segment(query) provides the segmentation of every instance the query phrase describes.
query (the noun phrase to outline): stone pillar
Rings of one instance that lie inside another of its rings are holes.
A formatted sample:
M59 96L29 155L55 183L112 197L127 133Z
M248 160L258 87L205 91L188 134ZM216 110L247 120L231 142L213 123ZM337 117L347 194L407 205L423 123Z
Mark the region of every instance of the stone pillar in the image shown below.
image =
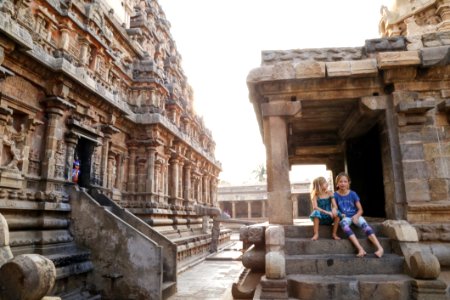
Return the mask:
M117 160L116 173L116 179L114 183L114 185L117 189L121 190L122 188L123 165L123 156L121 155L119 155Z
M207 188L208 186L207 182L208 180L208 175L205 174L202 178L202 203L207 204L208 202L207 196L208 194Z
M123 158L121 171L120 172L120 189L123 190L128 190L128 178L125 173L125 166L127 169L127 175L129 172L129 155L127 154L123 154L122 157Z
M147 160L141 157L140 156L137 160L137 173L136 171L137 177L136 179L137 183L137 187L136 191L141 194L145 192L146 190L146 178L147 172L146 168L147 166L146 164Z
M59 49L60 49L64 51L68 51L70 43L70 29L66 27L64 27L60 29L60 31L61 35Z
M190 163L186 163L184 166L184 192L183 196L184 200L184 205L187 206L188 206L190 202L191 188L191 165Z
M234 201L230 203L232 203L232 218L236 218L236 204Z
M169 190L169 165L168 160L166 160L163 165L163 185L164 197L166 204Z
M178 185L177 194L177 198L179 199L183 199L183 170L184 162L183 160L179 160L178 169L178 179L177 183Z
M136 184L135 180L136 178L136 155L137 147L133 145L129 147L130 159L129 157L128 177L128 191L131 192L135 192Z
M102 150L101 155L101 162L100 171L102 182L102 186L106 188L108 183L108 171L109 173L108 166L108 165L109 143L111 139L111 135L109 134L105 134L103 140Z
M115 178L116 175L114 173L116 172L115 167L115 157L114 155L110 153L108 156L107 164L108 166L108 172L106 188L110 189L114 188Z
M266 202L264 199L262 202L262 217L265 218L266 216Z
M66 157L65 175L65 179L69 181L72 181L72 172L74 160L75 153L75 149L78 142L78 136L72 133L68 133L65 137L65 141L67 146Z
M252 216L251 201L247 201L247 216L249 220L250 218L251 220Z
M439 24L438 31L444 32L450 30L450 0L442 0L438 2L437 8L437 12L441 18L442 22Z
M175 204L176 198L177 200L178 190L178 173L179 169L178 162L179 162L178 158L175 154L169 161L171 170L171 174L169 190L169 195L171 199L173 204Z
M301 106L299 101L290 101L290 98L282 97L274 97L269 99L270 103L265 103L261 105L263 119L264 141L266 149L267 164L267 185L269 209L269 222L272 224L282 224L289 225L293 224L292 205L290 194L289 167L287 137L287 123L285 118L299 114L301 110Z
M45 113L47 113L48 119L45 136L45 149L43 159L41 166L41 176L45 179L53 178L55 173L55 167L56 165L55 156L57 148L57 143L62 137L62 130L64 126L61 121L65 111L66 111L70 108L75 108L75 106L71 104L62 98L55 96L44 99L43 102L46 107Z
M153 193L155 190L154 186L155 178L155 155L156 151L155 147L151 146L152 147L147 147L147 155L148 153L147 162L147 173L146 188L146 192L149 193Z
M83 39L79 41L80 43L80 61L82 65L86 66L89 64L90 50L89 42L87 40Z

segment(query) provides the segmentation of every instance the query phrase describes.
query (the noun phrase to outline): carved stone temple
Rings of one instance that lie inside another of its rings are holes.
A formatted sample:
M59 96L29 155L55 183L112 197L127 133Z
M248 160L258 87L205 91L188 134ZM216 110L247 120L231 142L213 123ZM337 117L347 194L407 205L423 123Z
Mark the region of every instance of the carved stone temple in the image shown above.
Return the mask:
M266 149L268 185L267 216L271 224L251 225L241 229L241 238L249 247L242 260L246 269L233 287L233 296L242 299L450 299L450 267L450 0L397 0L389 7L383 7L379 26L381 38L366 41L363 47L263 51L261 66L250 71L247 78L248 89ZM312 226L295 226L288 173L291 166L302 164L325 164L335 177L341 171L347 171L352 179L351 186L360 196L365 216L370 220L385 249L385 254L381 259L374 256L373 250L364 235L358 236L369 254L363 258L356 258L354 249L348 240L335 241L331 239L330 228L321 228L319 241L311 241Z
M0 299L40 299L45 296L58 296L65 299L160 299L171 295L176 289L177 273L194 261L210 253L212 218L220 213L217 203L217 183L221 165L214 157L215 143L203 120L193 111L193 92L180 65L181 58L170 32L170 25L156 0L103 1L99 0L2 0L0 4ZM221 230L219 243L229 240L230 230Z

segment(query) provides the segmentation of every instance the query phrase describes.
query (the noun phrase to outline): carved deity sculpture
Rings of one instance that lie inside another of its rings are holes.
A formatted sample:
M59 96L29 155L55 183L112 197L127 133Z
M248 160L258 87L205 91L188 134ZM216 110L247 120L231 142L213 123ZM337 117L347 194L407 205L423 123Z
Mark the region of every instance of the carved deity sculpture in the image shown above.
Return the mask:
M19 170L18 166L19 162L23 160L22 153L24 147L26 136L25 124L21 124L19 133L14 128L11 123L10 126L7 126L5 135L3 137L3 145L8 149L11 156L11 160L6 164L6 168L15 170Z

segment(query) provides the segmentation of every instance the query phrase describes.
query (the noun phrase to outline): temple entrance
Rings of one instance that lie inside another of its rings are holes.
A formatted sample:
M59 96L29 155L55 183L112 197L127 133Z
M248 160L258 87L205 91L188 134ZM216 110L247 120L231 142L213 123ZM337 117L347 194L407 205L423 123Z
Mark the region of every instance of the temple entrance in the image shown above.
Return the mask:
M81 187L89 188L93 182L91 181L91 177L92 156L95 145L93 142L87 139L80 137L77 145L75 150L75 154L74 161L79 161L79 168L78 185Z
M364 216L375 217L386 217L383 177L382 169L381 148L379 132L379 127L376 125L364 135L347 141L347 150L346 152L348 172L351 178L351 189L357 192L360 198L364 211Z

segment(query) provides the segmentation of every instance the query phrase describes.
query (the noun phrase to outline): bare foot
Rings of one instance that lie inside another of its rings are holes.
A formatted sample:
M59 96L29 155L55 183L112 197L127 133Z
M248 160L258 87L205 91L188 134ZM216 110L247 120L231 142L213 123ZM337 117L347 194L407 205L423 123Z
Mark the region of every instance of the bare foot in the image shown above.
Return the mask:
M384 252L384 251L382 248L378 250L374 253L376 257L377 256L379 258L381 258L383 256Z
M341 238L335 234L333 234L332 237L334 240L341 240Z
M357 257L363 257L367 254L365 250L364 249L360 249L357 255Z
M312 238L310 239L314 241L317 240L318 240L319 236L318 234L314 234Z

